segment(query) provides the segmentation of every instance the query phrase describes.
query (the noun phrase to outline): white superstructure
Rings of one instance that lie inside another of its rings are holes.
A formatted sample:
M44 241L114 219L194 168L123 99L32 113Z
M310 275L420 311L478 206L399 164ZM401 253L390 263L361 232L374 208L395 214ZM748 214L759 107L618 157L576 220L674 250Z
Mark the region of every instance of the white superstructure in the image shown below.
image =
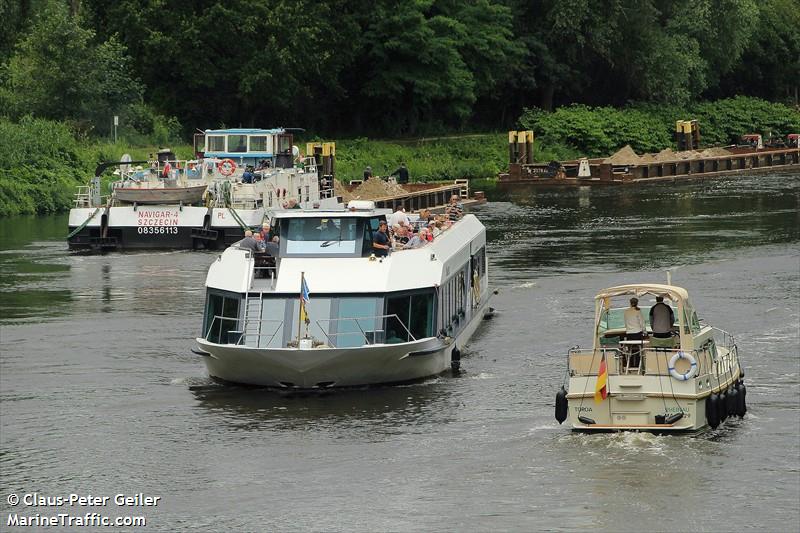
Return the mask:
M228 381L284 388L322 388L400 382L427 377L458 365L461 350L489 309L485 227L470 214L421 248L396 251L383 258L373 257L373 236L389 211L369 209L360 211L327 211L287 210L276 212L272 222L273 231L280 236L280 250L275 261L233 246L224 251L208 270L203 336L196 339L211 376ZM301 321L301 286L304 279L310 295L305 307L309 321Z
M80 187L75 206L70 212L68 243L72 250L115 250L160 248L219 249L241 239L246 229L257 228L277 210L290 203L310 209L330 209L341 205L333 193L335 147L333 143L309 143L307 158L294 154L291 133L281 128L272 130L250 129L208 130L196 139L199 158L194 160L177 160L171 151L159 151L157 160L100 164L90 185ZM100 197L100 173L111 165L120 165L118 172L121 179L113 183L110 197ZM145 168L131 166L136 163L145 163Z

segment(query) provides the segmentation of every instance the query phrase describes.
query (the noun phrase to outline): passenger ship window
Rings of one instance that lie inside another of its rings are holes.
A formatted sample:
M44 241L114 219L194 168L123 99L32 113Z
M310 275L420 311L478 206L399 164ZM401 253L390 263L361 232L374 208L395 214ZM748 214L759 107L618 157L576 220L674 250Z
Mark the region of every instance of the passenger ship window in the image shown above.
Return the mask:
M208 148L207 151L212 152L221 152L225 151L225 140L224 136L209 136L207 139Z
M286 254L321 255L330 255L353 254L356 249L356 242L357 219L353 218L296 218L288 219L285 238L286 244Z
M249 151L254 152L268 152L268 136L251 136L249 139Z
M479 278L481 278L486 274L486 269L485 246L479 249L472 257L472 272L477 273Z
M387 344L411 341L434 336L433 291L420 293L406 294L394 296L387 296L386 303L386 323L385 328Z
M205 320L203 336L212 342L224 344L237 341L229 336L229 332L238 330L238 322L240 297L236 296L212 293L208 293Z
M247 135L228 135L227 144L229 153L230 152L242 153L247 151Z

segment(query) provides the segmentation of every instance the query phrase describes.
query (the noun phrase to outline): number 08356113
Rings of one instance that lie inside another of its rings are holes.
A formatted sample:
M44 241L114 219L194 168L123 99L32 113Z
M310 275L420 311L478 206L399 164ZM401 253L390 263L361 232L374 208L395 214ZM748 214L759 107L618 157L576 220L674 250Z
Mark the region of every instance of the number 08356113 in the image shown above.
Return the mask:
M142 234L178 234L178 227L170 226L172 227L156 226L141 226L137 228L137 233Z

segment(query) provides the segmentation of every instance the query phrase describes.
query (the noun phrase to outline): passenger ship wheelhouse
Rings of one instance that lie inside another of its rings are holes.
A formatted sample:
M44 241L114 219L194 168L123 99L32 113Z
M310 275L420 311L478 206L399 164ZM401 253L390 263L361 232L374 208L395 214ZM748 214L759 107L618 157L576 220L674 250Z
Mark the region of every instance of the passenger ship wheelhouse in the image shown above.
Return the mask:
M409 381L440 373L459 361L460 351L488 310L488 294L485 228L473 215L467 215L424 247L393 252L385 259L373 256L373 236L389 211L370 208L358 211L315 211L288 210L275 212L272 229L280 238L279 254L272 264L245 249L228 248L211 267L208 274L203 336L197 340L211 375L224 380L269 386L309 388ZM301 277L306 282L311 296L305 306L309 322L301 321Z

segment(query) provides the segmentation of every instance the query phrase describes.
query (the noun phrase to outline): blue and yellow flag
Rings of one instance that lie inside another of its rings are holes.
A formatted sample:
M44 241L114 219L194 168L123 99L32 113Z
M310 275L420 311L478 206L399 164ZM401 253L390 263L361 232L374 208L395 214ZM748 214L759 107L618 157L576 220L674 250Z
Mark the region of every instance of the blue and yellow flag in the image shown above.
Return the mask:
M309 289L304 277L301 277L301 283L300 306L300 320L306 324L311 323L306 310L306 305L309 301Z

